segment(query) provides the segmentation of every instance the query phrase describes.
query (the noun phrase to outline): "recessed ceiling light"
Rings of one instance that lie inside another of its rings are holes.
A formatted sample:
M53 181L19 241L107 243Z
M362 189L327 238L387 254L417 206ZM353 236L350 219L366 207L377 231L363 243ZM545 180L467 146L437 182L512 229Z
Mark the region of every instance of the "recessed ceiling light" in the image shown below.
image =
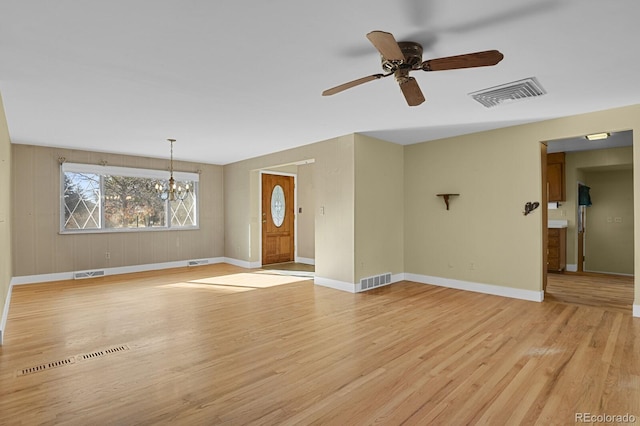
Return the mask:
M587 137L585 138L591 141L605 139L609 137L611 135L607 132L602 132L604 133L597 133L584 136Z

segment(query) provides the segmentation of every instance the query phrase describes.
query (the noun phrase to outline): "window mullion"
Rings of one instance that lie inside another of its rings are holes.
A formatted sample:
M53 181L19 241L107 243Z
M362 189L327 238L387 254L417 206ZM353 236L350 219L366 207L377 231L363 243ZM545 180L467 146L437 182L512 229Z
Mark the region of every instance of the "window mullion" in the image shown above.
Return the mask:
M100 186L99 184L100 195L99 199L100 205L100 222L99 227L102 231L105 227L106 220L105 211L105 181L104 174L100 173Z
M165 214L166 226L169 230L171 227L172 213L169 199L168 198L165 202Z

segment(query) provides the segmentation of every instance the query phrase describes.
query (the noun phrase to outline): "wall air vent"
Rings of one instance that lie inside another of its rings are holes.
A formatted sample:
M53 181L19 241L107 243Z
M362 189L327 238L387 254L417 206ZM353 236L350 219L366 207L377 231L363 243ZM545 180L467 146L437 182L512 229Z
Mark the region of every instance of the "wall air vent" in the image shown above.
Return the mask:
M195 266L207 264L210 262L207 260L189 260L188 262L188 266Z
M82 279L96 277L104 276L106 271L102 270L95 270L93 271L88 271L74 272L73 277L75 279Z
M360 284L360 290L362 291L367 290L389 284L391 283L391 273L388 273L380 275L364 278L362 278Z
M547 93L534 76L529 78L501 85L478 91L468 94L484 106L488 108L528 98L541 96Z

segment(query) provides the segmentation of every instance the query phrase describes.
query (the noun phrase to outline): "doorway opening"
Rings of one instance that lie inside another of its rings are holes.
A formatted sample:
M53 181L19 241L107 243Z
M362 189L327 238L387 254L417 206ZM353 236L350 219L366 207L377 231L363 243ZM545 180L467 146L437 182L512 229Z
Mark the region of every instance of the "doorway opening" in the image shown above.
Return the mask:
M258 249L259 267L270 273L282 275L292 275L312 278L315 274L315 220L314 159L309 159L298 162L255 170L256 196L255 200L257 225L255 235Z
M545 300L551 300L632 311L634 293L633 170L633 131L609 132L609 137L598 141L590 141L583 137L554 140L546 142L546 158L561 154L564 158L562 166L563 179L562 198L552 194L548 187L553 184L554 174L543 170L549 203L543 207L548 210L543 227L546 265L544 282ZM558 265L550 266L556 257L563 260ZM558 243L557 238L564 239Z

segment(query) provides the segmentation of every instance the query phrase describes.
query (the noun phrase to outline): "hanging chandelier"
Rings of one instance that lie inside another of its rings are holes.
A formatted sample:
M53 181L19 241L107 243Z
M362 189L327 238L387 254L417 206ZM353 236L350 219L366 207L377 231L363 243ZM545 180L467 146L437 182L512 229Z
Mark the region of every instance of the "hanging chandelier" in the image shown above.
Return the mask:
M170 153L170 177L168 181L162 181L155 184L155 189L157 194L163 201L168 199L169 201L184 200L187 195L189 194L190 190L189 184L185 184L184 188L180 185L176 184L173 174L173 143L177 140L173 139L167 139L170 143L171 148Z

